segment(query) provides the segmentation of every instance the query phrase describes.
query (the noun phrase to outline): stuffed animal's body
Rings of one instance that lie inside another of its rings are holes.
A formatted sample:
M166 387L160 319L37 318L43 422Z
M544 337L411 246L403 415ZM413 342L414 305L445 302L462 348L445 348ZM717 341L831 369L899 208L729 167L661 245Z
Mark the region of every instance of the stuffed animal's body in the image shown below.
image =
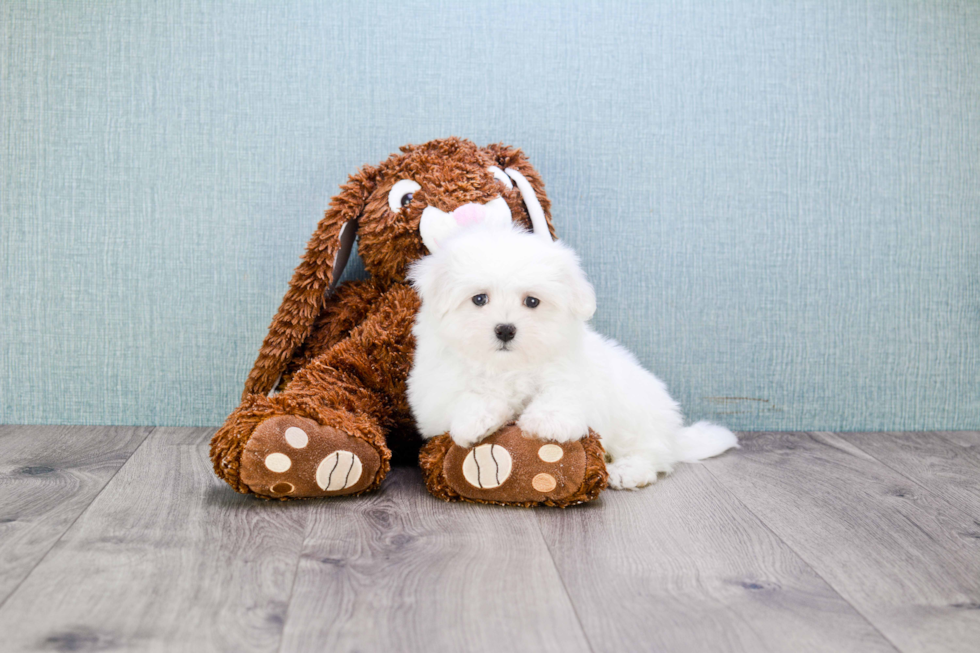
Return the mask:
M460 225L509 220L553 237L543 184L520 150L500 145L479 148L469 141L452 138L404 148L380 165L363 167L344 185L311 238L247 380L241 403L212 439L211 456L216 474L238 491L279 499L351 495L377 488L389 469L393 449L414 450L420 441L405 395L415 344L411 330L420 301L405 279L409 265L433 249ZM447 437L430 439L419 458L429 490L440 498L527 505L566 505L594 498L607 482L602 451L594 435L570 446L562 461L543 463L532 435L506 428L487 439L509 448L514 474L497 488L471 487L460 470L469 456L483 454L454 447ZM336 285L355 238L370 279ZM560 481L544 490L530 481L543 474Z

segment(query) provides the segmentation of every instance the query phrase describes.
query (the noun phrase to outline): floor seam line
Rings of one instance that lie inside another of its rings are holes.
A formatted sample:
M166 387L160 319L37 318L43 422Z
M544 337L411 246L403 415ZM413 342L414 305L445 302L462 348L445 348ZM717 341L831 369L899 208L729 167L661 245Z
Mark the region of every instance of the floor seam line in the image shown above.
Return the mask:
M959 506L952 503L940 492L926 485L922 482L912 477L882 460L877 456L837 433L829 432L820 432L823 433L830 433L835 436L840 438L877 462L910 482L921 488L937 499L969 520L976 520L976 517ZM874 432L877 433L885 433L894 435L902 432ZM943 439L949 444L955 446L955 444L944 438Z
M132 458L138 450L142 447L152 434L156 432L159 427L149 427L149 431L140 442L126 458L124 462L116 469L90 501L66 527L25 575L0 603L0 612L4 608L8 600L13 596L35 571L47 558L51 552L77 522L91 507L112 481L119 472Z
M725 484L722 479L709 469L709 465L703 465L706 471L731 497L735 501L745 509L758 520L760 524L780 542L788 548L806 567L841 599L848 605L876 632L897 652L904 653L904 649L900 647L877 626L866 614L840 593L838 589L819 572L806 557L782 537L759 515Z
M545 537L540 523L540 519L538 515L534 513L533 517L539 536L549 555L553 568L572 609L574 615L590 652L595 653L595 650L582 621L580 614L573 598L567 587L565 580L554 558L554 555Z
M306 544L310 534L310 528L313 521L308 510L305 515L304 531L299 551L297 556L289 592L286 601L286 608L283 615L282 626L279 637L279 644L276 649L277 653L281 653L284 645L285 633L288 622L289 613L292 606L293 597L299 573L299 569L306 549Z

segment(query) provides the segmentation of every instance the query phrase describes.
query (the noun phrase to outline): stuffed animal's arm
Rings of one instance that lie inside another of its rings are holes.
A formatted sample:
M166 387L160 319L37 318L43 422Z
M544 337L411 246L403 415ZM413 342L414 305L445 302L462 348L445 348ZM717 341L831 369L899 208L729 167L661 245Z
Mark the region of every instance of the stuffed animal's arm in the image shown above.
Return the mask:
M371 415L382 421L391 418L394 413L407 412L407 405L403 405L404 390L413 355L414 345L411 328L419 303L418 296L408 284L394 284L388 290L379 296L366 316L346 337L316 356L295 373L283 393L301 394L318 405L341 409L356 414Z
M324 307L302 349L289 365L282 379L283 383L287 382L295 372L303 367L313 359L343 340L370 315L372 308L377 306L386 290L373 280L346 281L336 288L332 295L327 299Z
M257 361L247 380L243 394L243 400L252 393L265 394L274 390L281 390L298 370L308 364L311 360L348 336L352 330L366 319L372 308L376 306L386 290L373 279L343 282L325 300L305 339L293 353L291 358L286 360L280 373L272 376L260 365L263 361L267 364L276 358L266 349L268 343L264 342ZM274 329L279 318L278 314L269 330Z

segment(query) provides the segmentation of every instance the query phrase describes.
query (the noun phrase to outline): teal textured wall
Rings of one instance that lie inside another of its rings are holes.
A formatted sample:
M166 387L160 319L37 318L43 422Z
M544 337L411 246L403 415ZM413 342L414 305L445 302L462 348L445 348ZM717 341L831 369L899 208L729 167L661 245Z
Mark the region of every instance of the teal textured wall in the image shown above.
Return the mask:
M0 12L0 422L217 425L236 403L243 381L313 226L341 182L359 165L378 162L399 145L454 134L482 143L504 141L522 146L546 179L561 234L581 253L599 294L598 329L621 340L665 380L693 418L712 418L738 429L951 429L980 427L980 2L902 3L889 0L678 2L263 2L86 2L1 3Z

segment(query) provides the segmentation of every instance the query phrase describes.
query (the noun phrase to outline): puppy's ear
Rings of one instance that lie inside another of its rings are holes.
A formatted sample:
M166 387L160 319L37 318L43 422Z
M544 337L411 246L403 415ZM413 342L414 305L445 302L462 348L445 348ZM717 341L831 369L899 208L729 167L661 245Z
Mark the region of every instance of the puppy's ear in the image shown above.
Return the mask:
M585 321L590 320L596 311L596 296L593 286L588 280L581 266L577 255L570 248L563 246L561 253L566 285L569 289L569 309L576 318Z
M517 148L500 143L488 145L485 149L496 162L497 166L513 179L520 191L530 218L530 224L524 225L533 229L535 233L548 232L552 239L558 239L551 219L550 202L545 192L543 180L522 151ZM535 224L537 206L541 209L540 219L544 220L545 225Z
M336 285L348 260L357 233L357 222L369 197L375 188L378 171L374 167L366 166L350 177L341 188L341 192L331 200L330 206L311 237L300 265L296 268L288 290L264 340L258 357L246 381L243 398L252 393L267 394L274 390L289 361L308 336L313 324L320 314L327 297Z
M436 255L429 255L413 263L408 270L407 278L422 299L424 304L433 305L437 303L443 288L443 276L440 263Z

